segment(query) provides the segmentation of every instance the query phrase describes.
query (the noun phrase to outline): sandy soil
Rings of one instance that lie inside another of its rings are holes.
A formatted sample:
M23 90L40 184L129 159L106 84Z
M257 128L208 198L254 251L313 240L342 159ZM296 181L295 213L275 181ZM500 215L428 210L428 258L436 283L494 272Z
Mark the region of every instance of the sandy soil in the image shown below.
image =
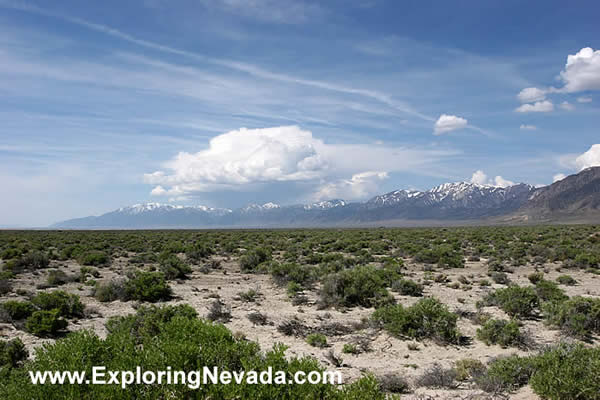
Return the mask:
M343 365L337 369L342 373L345 381L352 381L367 371L379 375L397 373L412 381L435 363L450 367L459 359L472 358L485 362L499 356L526 352L510 348L504 349L499 346L488 346L474 338L477 327L467 318L459 318L459 326L462 333L472 339L469 344L458 346L442 346L430 341L401 340L362 324L361 319L368 317L373 310L360 307L344 310L327 309L319 310L316 305L317 290L307 291L308 303L296 306L291 303L285 289L274 284L268 275L242 274L236 261L222 259L222 269L204 273L195 267L190 279L171 283L175 296L168 304L186 303L195 308L201 316L205 316L211 303L218 297L231 308L232 320L225 325L233 331L259 343L264 350L279 342L289 345L288 355L309 355L317 358L332 371L337 368L325 356L330 349L343 358ZM468 262L465 269L436 270L433 274L444 273L450 282L456 282L461 274L471 282L470 289L448 287L448 283L432 282L425 287L425 295L437 297L454 311L475 312L475 303L487 293L504 285L479 286L478 281L488 278L485 262ZM69 330L90 329L102 336L106 335L104 324L109 317L136 312L134 302L100 303L91 296L91 288L79 283L69 283L59 288L80 296L87 309L92 311L90 317L69 323ZM328 335L329 348L321 349L308 345L303 337L285 336L276 329L278 325L295 318L311 329L323 328L332 322L354 327L355 331L337 335ZM455 390L416 389L412 394L402 395L402 399L466 399L490 398L466 383ZM561 286L568 295L600 296L600 277L584 272L572 270L566 272L580 283L575 286ZM524 328L540 346L555 343L561 339L560 332L550 329L541 321L524 321ZM35 275L30 273L22 274L15 281L15 290L3 299L16 299L25 298L14 293L18 288L35 293L37 284L46 282L46 271ZM5 339L19 336L30 350L52 340L38 338L15 328L11 324L1 323L0 336ZM110 279L124 274L131 267L125 258L113 260L111 268L102 268L100 280ZM358 338L367 338L370 343L371 351L356 355L342 354L342 346ZM516 272L509 274L511 280L522 285L530 285L527 276L536 269L532 266L516 268ZM406 274L413 280L422 281L426 273L421 265L406 261ZM268 317L269 324L258 326L250 322L246 315L257 310ZM261 295L257 302L242 302L237 294L250 289L256 289ZM53 262L51 266L72 274L79 271L80 266L75 263ZM509 395L513 399L537 399L529 387ZM553 280L562 273L557 271L558 265L547 265L537 269L546 271L546 279ZM420 298L396 295L396 301L409 306ZM486 307L485 311L497 317L506 317L502 311L494 307ZM416 344L417 350L408 348L409 343Z

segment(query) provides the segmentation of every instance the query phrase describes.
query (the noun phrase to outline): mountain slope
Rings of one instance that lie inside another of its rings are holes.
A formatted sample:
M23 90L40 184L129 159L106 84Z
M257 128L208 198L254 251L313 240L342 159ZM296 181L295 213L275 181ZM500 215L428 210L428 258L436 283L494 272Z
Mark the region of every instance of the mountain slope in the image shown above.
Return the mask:
M521 214L536 218L544 218L561 217L567 215L572 217L581 216L592 215L600 212L600 167L592 167L584 170L577 174L569 176L548 186L540 188L534 192L527 202L520 211Z
M197 206L179 206L154 203L140 204L122 208L99 216L74 219L54 224L54 228L86 229L97 228L178 228L281 227L349 226L368 225L397 225L407 221L413 221L412 225L432 222L439 225L461 223L492 223L503 222L518 223L534 221L549 222L590 215L600 215L600 166L585 170L546 187L538 188L525 184L518 184L504 188L463 182L446 183L426 191L398 190L377 196L363 203L351 203L338 199L309 204L282 206L274 203L254 204L235 210Z

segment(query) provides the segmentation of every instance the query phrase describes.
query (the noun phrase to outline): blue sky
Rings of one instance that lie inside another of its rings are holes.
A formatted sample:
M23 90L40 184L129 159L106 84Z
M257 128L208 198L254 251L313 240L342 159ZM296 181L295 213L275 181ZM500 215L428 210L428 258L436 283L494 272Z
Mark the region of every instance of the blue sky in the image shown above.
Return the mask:
M600 7L596 1L579 1L576 7L553 1L358 1L243 0L55 2L0 0L0 179L4 191L0 199L0 226L41 226L72 217L95 215L126 205L151 201L229 207L271 201L286 204L340 197L349 200L364 200L375 194L402 188L426 189L447 181L465 181L504 186L516 181L542 185L589 166L600 165L600 29L597 23Z

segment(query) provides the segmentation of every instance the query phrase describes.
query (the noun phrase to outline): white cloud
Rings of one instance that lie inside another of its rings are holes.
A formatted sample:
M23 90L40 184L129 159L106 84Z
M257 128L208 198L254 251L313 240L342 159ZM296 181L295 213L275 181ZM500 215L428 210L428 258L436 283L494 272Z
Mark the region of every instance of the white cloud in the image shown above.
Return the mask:
M560 90L568 93L590 90L600 90L600 50L594 51L590 46L582 49L574 55L568 55L567 62L564 70L560 74L561 79L565 82L565 86Z
M467 125L467 119L462 118L457 116L451 115L442 114L435 123L434 128L434 134L438 135L459 129L465 128Z
M526 113L531 112L549 112L553 111L554 107L553 103L548 100L542 100L544 101L539 101L532 104L524 104L515 109L516 112Z
M384 146L376 144L327 144L313 137L312 133L297 126L283 126L261 129L240 129L215 136L210 140L207 148L197 153L180 152L171 160L163 164L164 168L144 175L144 182L154 185L151 195L176 197L221 190L242 190L250 185L280 182L301 182L313 187L305 190L325 192L347 192L354 197L367 193L375 181L383 179L384 174L399 171L428 174L435 168L439 168L436 163L448 156L457 155L456 151L436 148L430 149L418 149L395 146ZM378 171L373 173L363 171Z
M506 187L514 185L515 183L512 181L505 179L501 176L496 176L494 179L494 185L492 186L501 187Z
M553 182L556 182L561 180L565 178L566 176L566 175L562 173L558 173L553 176Z
M539 101L544 100L547 92L547 90L537 88L533 87L522 89L517 96L521 103L530 103Z
M313 138L311 132L302 130L296 126L279 127L260 129L241 129L216 136L210 140L208 149L195 153L180 152L173 160L164 165L175 172L171 175L167 175L162 171L157 171L151 174L145 174L145 182L153 184L171 185L173 189L185 192L195 189L201 191L203 187L211 185L236 185L260 182L277 181L297 181L318 178L327 166L315 147L320 141ZM164 194L163 189L153 190Z
M164 195L168 193L168 191L163 188L163 187L159 185L155 187L154 187L151 192L150 194L153 196L160 196Z
M520 130L531 130L529 131L537 130L537 127L535 125L523 124L521 125L520 126Z
M483 171L479 170L472 174L471 183L482 185L486 185L487 183L487 176Z
M502 187L506 187L514 185L514 182L506 179L499 175L492 179L488 179L488 176L481 170L477 170L472 176L470 181L475 184L487 186Z
M559 105L561 109L568 111L573 111L575 108L575 106L571 104L567 101L564 101Z
M363 199L377 192L379 181L389 178L387 172L371 171L355 174L349 179L343 179L322 185L314 195L314 201L338 198L349 199L347 200Z
M589 150L579 156L575 160L575 164L580 171L589 167L600 166L600 144L593 144Z
M592 102L592 97L588 96L577 97L577 102L582 103L588 103Z

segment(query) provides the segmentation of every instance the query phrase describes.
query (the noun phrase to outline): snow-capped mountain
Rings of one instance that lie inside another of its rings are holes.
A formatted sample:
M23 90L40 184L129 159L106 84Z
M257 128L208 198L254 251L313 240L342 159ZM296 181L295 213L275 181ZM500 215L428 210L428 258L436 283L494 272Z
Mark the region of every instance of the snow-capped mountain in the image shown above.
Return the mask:
M255 204L251 204L241 209L240 211L244 213L256 212L260 212L277 209L281 208L281 206L277 204L270 202L269 202L262 205Z
M345 206L347 204L344 200L338 199L331 199L333 200L322 201L310 204L306 204L302 206L306 210L324 210L339 207Z
M389 221L453 221L474 220L509 215L519 210L530 210L543 200L554 207L547 194L562 190L561 198L575 203L579 192L586 194L585 204L600 204L600 181L586 178L600 176L600 166L591 172L587 170L546 187L538 188L525 184L516 184L505 188L464 182L446 183L426 191L410 190L399 190L376 196L363 203L350 203L340 199L335 199L307 204L284 206L269 202L261 205L253 204L234 210L201 206L188 206L154 203L137 204L95 217L88 217L65 221L53 226L61 228L171 228L244 227L327 226L348 226L363 224L385 223ZM578 192L582 181L588 186Z
M170 212L176 210L180 210L188 208L217 215L224 215L233 211L229 209L214 208L201 205L193 206L189 206L166 204L152 202L150 203L142 203L120 208L115 211L123 214L134 215L145 213Z

